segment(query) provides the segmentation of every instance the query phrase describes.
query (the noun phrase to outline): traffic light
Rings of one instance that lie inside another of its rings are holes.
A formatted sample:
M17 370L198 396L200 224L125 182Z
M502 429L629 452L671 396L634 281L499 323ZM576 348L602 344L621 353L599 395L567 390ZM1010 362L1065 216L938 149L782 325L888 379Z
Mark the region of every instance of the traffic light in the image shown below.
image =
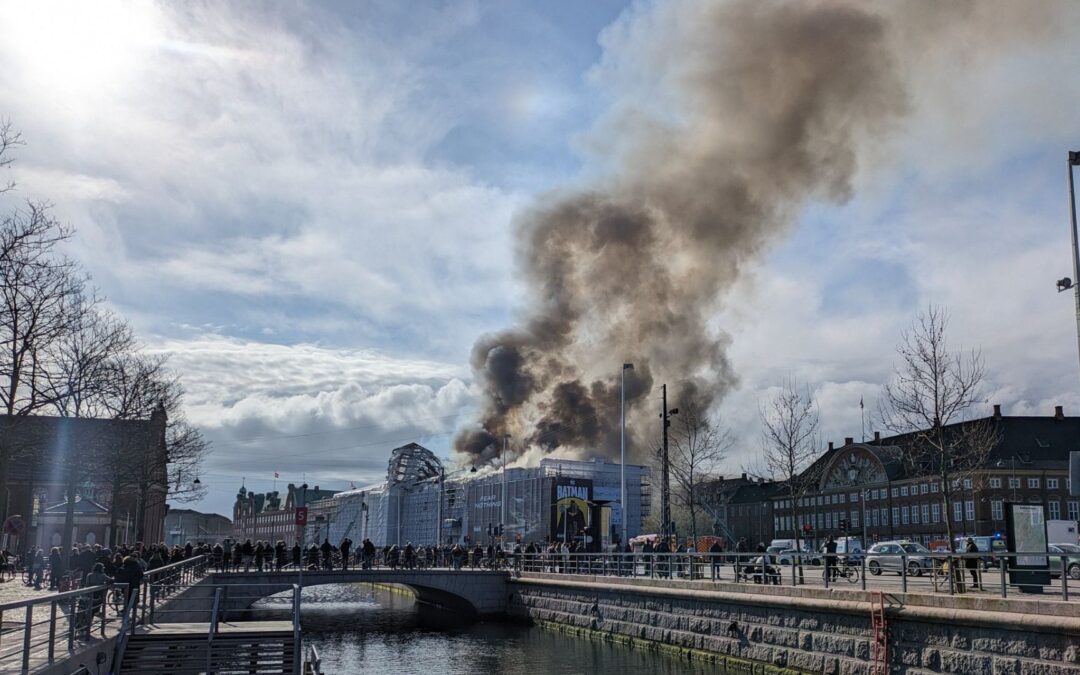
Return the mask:
M848 523L847 519L841 518L839 522L839 528L842 530L846 530L848 525Z
M488 523L487 526L487 534L489 537L493 535L493 527L492 523Z

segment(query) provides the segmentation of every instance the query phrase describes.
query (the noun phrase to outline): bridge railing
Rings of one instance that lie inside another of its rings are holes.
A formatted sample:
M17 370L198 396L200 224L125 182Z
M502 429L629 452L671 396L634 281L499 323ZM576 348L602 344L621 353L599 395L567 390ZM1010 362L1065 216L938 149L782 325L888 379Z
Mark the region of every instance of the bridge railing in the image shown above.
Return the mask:
M131 626L132 630L138 625L143 625L154 622L156 614L163 603L201 580L209 571L210 561L208 556L200 555L152 570L146 572L141 582L135 608L135 612Z
M852 555L788 552L777 554L764 553L654 552L568 553L552 552L511 556L509 564L518 571L579 575L636 577L663 580L731 582L767 585L796 585L883 590L892 592L971 593L995 594L1005 598L1017 593L1053 596L1066 601L1080 599L1080 553L1020 552L967 553L909 552L896 554L862 553ZM1049 567L1044 572L1031 566L1042 563Z
M61 660L85 644L107 637L110 629L119 625L127 595L126 583L88 587L26 600L0 604L0 673L25 673Z

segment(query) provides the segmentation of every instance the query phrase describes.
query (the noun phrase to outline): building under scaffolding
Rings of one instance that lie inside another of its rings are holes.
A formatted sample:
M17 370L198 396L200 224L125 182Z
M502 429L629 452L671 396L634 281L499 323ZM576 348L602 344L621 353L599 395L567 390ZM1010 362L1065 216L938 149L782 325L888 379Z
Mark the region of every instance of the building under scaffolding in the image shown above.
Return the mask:
M478 476L453 477L459 472L447 473L433 453L414 442L392 451L386 482L336 494L311 506L322 518L308 526L307 542L320 541L327 536L335 545L347 536L357 542L369 537L375 545L444 543L479 544L578 540L591 548L609 545L621 538L623 511L620 498L620 465L597 460L544 459L538 467L505 469ZM651 488L647 466L626 465L628 536L640 535L643 521L649 514Z

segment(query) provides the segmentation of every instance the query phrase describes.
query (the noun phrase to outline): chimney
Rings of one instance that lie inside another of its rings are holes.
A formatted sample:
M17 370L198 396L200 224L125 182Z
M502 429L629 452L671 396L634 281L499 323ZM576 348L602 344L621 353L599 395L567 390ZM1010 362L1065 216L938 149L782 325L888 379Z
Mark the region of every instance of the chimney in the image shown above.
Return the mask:
M874 434L874 440L875 442L879 442L881 440L881 436L880 431L875 431Z
M1057 405L1054 409L1054 418L1057 420L1064 420L1063 406Z
M1001 412L1001 408L1000 404L993 404L993 415L994 419L1000 419L1002 415Z
M829 443L828 441L828 450L831 451L834 449L834 444L831 440Z
M854 439L852 438L854 437L845 437L845 445L849 445L853 444Z

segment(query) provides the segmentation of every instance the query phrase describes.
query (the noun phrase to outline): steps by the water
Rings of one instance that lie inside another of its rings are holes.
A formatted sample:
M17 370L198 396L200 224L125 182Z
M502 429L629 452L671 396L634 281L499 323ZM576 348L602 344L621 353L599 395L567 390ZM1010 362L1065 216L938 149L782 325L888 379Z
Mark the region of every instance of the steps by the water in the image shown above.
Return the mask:
M291 621L260 621L256 622L221 623L212 641L208 639L209 624L163 624L141 628L129 639L120 669L120 674L189 675L212 673L217 675L244 674L292 673L296 648Z

